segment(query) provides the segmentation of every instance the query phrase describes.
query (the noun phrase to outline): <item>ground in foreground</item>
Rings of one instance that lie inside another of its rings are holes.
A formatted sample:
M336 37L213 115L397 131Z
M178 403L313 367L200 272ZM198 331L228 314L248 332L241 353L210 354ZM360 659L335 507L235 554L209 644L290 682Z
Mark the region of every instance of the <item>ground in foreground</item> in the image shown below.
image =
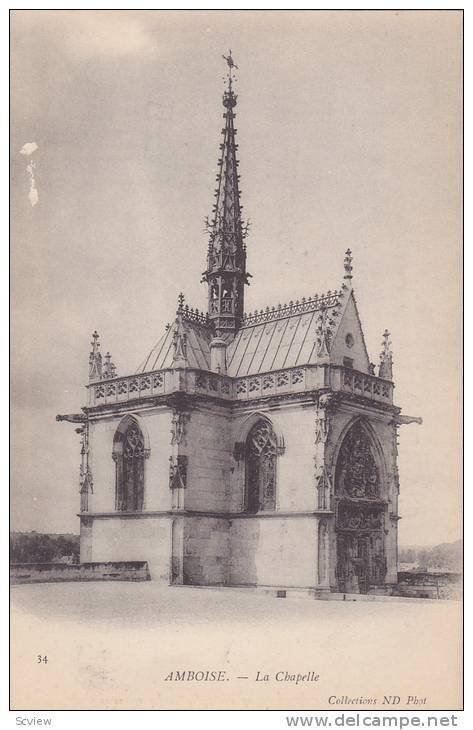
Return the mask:
M258 592L162 586L156 583L95 583L27 584L12 586L12 707L18 709L360 709L459 709L461 705L461 605L454 601L427 601L402 599L385 602L318 601L299 598L278 599ZM180 678L184 672L220 673L221 682ZM393 707L383 704L384 696L400 696L400 703ZM313 678L295 683L298 674ZM410 697L426 701L417 705ZM37 661L47 655L47 663Z

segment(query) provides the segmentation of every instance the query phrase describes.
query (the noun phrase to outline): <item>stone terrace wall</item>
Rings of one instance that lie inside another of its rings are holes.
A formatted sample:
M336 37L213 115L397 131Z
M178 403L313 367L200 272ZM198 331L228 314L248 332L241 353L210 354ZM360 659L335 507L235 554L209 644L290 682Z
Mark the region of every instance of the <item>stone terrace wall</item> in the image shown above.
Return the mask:
M84 562L103 563L109 562L116 563L146 561L152 579L169 583L171 553L171 519L166 515L151 516L145 517L146 513L136 513L137 517L122 517L119 512L114 517L93 519L92 529L90 540L91 548L90 555L84 558Z
M408 572L398 572L398 583L394 590L395 595L410 597L449 599L460 600L462 593L462 575L459 573L448 573Z
M141 581L150 580L147 561L135 561L131 562L112 562L72 564L56 563L27 563L10 565L10 580L11 584L45 582L84 581L108 581L112 580L133 581Z

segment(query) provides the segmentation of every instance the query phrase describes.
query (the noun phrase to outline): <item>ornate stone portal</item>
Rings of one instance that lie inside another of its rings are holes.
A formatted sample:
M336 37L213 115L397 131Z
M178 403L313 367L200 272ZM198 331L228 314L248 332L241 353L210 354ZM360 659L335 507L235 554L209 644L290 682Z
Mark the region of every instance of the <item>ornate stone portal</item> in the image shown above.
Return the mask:
M386 572L386 562L384 550L384 525L386 502L382 499L383 489L381 478L381 469L376 461L373 442L361 420L358 420L349 430L342 443L337 460L335 483L337 550L337 578L340 591L366 593L372 588L383 585Z

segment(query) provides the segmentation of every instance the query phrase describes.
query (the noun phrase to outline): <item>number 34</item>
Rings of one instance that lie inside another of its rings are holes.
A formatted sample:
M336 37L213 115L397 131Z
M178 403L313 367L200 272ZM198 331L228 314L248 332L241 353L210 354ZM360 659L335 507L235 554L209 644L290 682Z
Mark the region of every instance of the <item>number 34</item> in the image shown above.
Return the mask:
M37 655L37 663L41 663L46 664L48 663L48 657L45 655Z

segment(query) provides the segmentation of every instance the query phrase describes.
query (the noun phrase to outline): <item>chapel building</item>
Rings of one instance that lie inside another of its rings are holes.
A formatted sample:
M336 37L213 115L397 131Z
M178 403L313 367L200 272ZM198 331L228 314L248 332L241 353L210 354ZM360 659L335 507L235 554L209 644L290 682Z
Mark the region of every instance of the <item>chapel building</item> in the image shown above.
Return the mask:
M80 562L147 560L153 580L174 584L286 587L312 589L316 595L328 592L389 592L397 582L398 499L397 426L417 419L402 416L393 402L393 372L389 333L385 330L378 367L370 363L354 293L351 251L347 250L339 289L248 314L244 314L245 287L248 283L246 239L248 231L241 214L235 121L234 65L230 53L228 81L223 98L225 124L218 163L216 202L208 226L209 240L205 273L208 296L206 313L190 308L181 294L174 321L136 373L119 377L108 353L101 357L98 334L94 332L90 356L87 404L80 413L56 417L76 423L82 439L80 475Z

